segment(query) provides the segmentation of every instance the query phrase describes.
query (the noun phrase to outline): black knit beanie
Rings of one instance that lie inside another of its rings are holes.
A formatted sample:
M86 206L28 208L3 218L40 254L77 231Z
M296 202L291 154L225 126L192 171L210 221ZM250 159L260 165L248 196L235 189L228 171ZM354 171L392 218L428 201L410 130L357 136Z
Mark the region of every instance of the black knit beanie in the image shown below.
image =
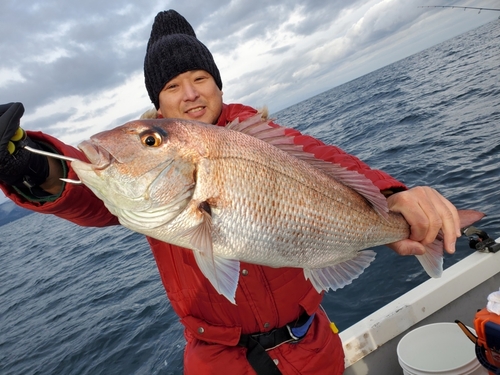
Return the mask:
M144 64L145 85L151 100L157 110L159 106L159 95L166 83L181 73L192 70L204 70L211 74L219 88L222 89L221 77L212 55L205 45L198 40L193 29L186 19L174 10L159 12L155 18L147 48Z

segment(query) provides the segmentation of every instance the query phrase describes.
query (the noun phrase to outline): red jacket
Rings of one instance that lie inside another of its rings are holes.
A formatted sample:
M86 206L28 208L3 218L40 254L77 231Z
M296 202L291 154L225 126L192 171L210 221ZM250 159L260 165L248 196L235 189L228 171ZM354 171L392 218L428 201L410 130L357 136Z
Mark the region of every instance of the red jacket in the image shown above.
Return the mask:
M317 313L305 338L298 344L284 344L267 352L277 361L282 374L342 374L344 367L343 352L339 337L330 330L329 320L319 307L322 297L304 277L302 269L290 268L278 269L241 262L241 273L236 294L236 305L231 304L227 299L216 292L200 271L194 259L193 251L148 238L165 288L171 304L185 328L186 346L184 356L184 374L255 374L245 358L246 349L236 345L242 333L266 332L296 320L305 310L309 315ZM30 202L18 195L10 187L1 186L6 195L20 206L39 212L54 214L79 225L100 227L118 224L117 218L110 214L101 202L83 185L66 184L64 191L56 201L43 203ZM303 145L305 150L324 160L334 162L364 174L381 190L405 190L405 186L383 172L371 169L357 158L344 152L335 146L330 146L290 128L289 133L297 135L296 142ZM217 125L223 126L237 118L243 120L255 114L256 109L238 104L225 105ZM81 152L47 135L37 132L28 132L32 139L51 144L59 153L83 159ZM78 178L68 164L68 178Z

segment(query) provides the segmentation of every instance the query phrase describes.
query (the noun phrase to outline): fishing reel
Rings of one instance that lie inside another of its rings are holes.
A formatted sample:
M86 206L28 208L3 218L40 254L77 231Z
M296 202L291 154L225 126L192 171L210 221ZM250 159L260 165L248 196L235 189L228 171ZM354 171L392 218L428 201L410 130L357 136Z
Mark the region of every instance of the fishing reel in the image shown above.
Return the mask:
M473 226L463 229L462 232L465 235L469 237L469 248L482 252L490 252L495 253L500 250L500 243L494 242L496 241L489 237L487 233Z

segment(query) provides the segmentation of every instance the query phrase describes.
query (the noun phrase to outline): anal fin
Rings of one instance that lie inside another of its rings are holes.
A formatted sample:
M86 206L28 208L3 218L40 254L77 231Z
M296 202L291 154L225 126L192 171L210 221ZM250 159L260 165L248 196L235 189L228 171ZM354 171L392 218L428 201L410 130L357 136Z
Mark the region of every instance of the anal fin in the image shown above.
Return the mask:
M424 269L430 277L437 278L441 277L443 270L443 246L442 235L441 231L437 238L431 243L425 246L425 253L422 255L416 255L416 257L419 261Z
M365 250L359 252L357 257L353 259L324 268L318 269L304 269L304 274L307 280L308 278L319 293L324 290L327 291L330 289L334 291L343 287L351 283L355 279L359 277L375 258L376 253L371 250Z

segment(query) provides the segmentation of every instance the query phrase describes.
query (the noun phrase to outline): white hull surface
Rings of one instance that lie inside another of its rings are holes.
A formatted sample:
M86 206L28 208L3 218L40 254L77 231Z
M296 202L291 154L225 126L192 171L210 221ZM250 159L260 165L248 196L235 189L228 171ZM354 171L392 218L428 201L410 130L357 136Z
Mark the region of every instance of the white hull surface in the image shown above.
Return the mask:
M500 286L500 251L496 253L474 253L444 271L442 277L438 279L430 279L340 333L346 357L346 368L345 375L352 375L389 374L393 375L403 374L396 352L397 345L403 336L410 331L420 326L441 322L453 322L457 319L473 328L473 320L477 310L486 307L487 297L491 292L498 291ZM500 238L495 241L500 242Z

